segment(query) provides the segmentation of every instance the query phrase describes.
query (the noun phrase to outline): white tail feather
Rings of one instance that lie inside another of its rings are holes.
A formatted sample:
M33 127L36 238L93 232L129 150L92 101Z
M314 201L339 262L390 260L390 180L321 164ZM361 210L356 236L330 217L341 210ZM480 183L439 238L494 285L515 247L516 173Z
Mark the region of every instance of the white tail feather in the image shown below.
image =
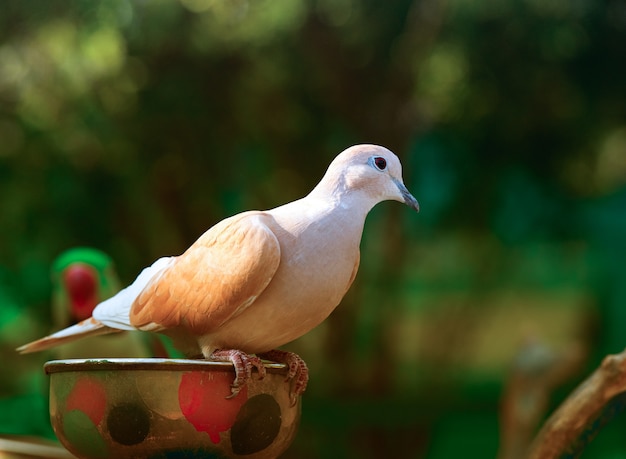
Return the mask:
M72 326L35 341L26 344L16 349L20 353L30 353L40 351L86 337L112 333L122 331L117 329L111 328L92 318L89 318Z

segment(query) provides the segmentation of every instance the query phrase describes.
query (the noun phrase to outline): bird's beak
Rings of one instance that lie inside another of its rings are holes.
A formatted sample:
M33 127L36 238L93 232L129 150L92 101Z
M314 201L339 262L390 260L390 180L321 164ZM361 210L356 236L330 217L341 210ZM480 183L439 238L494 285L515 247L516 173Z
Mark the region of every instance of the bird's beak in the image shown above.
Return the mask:
M405 185L401 181L394 178L393 180L400 192L405 204L412 208L417 212L419 212L419 204L415 197L409 192Z

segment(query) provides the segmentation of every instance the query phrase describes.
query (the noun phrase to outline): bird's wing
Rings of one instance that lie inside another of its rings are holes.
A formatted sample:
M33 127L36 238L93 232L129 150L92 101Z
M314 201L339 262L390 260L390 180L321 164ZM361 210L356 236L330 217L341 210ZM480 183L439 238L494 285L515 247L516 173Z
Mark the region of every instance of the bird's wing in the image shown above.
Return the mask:
M197 335L209 333L252 304L268 285L272 279L280 263L280 245L276 236L266 224L270 216L261 212L247 212L220 222L202 236L166 270L142 291L132 305L130 313L131 324L137 328L147 330L163 330L182 326Z
M129 319L131 306L141 292L151 283L159 279L165 271L173 265L176 259L175 257L164 257L157 260L150 266L142 270L142 271L131 285L121 290L114 296L100 303L94 310L92 316L106 326L123 330L135 330Z

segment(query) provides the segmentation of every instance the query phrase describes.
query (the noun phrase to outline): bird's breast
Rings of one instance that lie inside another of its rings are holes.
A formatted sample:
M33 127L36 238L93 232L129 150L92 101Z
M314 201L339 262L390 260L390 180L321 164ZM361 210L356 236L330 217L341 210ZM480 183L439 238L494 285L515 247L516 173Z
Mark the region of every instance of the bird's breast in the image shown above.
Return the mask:
M362 227L350 228L334 226L338 222L318 219L314 223L292 229L277 224L272 230L280 241L281 261L269 285L246 310L223 326L215 336L218 346L228 346L251 352L261 352L278 347L301 336L322 322L340 302L351 284L359 262L359 246Z

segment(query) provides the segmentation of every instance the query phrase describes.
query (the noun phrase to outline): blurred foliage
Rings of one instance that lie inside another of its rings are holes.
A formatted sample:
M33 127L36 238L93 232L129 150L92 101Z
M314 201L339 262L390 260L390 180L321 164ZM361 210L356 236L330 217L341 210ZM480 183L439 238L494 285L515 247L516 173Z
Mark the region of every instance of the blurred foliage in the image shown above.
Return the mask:
M535 337L557 348L579 341L590 350L589 368L596 366L603 354L621 350L626 344L622 328L626 320L626 71L626 2L622 0L389 0L176 0L129 1L48 0L44 2L4 0L0 6L0 347L0 405L13 408L25 397L29 406L41 406L41 357L15 357L13 347L48 331L50 324L50 264L61 251L74 246L93 246L111 254L125 283L160 255L179 254L207 228L224 217L249 208L269 208L304 195L315 184L334 155L350 144L374 142L396 150L405 165L405 182L423 206L418 216L393 203L379 205L369 217L364 236L361 271L345 302L324 325L291 346L310 363L312 378L299 435L288 457L428 457L495 456L498 446L498 399L511 361L524 338ZM587 458L626 457L619 418L591 446ZM49 429L7 416L16 409L0 409L0 432L50 434Z

